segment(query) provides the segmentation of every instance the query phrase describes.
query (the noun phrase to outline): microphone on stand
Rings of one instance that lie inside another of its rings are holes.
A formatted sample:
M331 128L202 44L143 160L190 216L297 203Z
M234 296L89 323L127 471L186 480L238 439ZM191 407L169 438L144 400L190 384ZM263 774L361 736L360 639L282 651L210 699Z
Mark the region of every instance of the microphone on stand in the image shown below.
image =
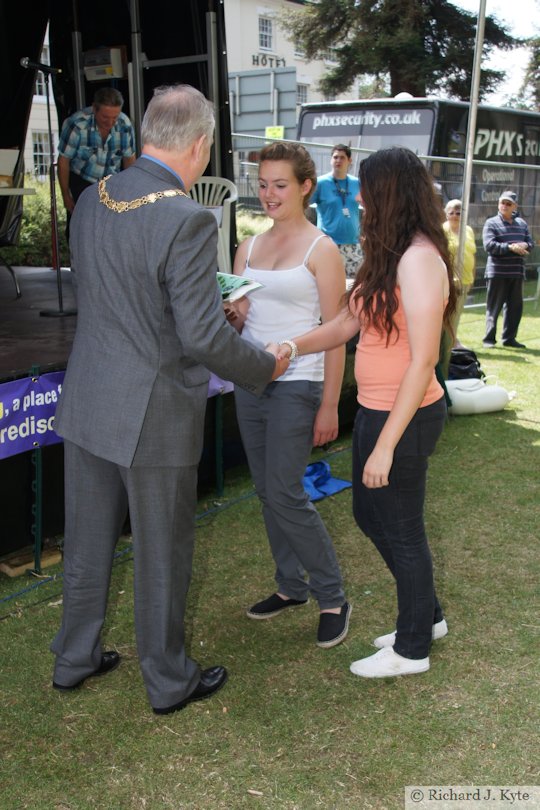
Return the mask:
M39 312L40 316L54 316L61 317L75 315L76 309L66 310L63 305L62 281L59 254L58 237L58 225L56 201L54 150L50 103L49 80L45 84L47 107L47 119L49 142L49 155L50 159L49 166L50 194L52 256L56 275L58 299L58 309L46 309ZM47 75L62 73L62 69L52 67L48 64L31 61L29 57L22 57L19 64L26 69L40 70Z
M20 59L20 64L23 68L28 69L32 69L39 70L45 73L56 74L62 73L62 69L58 68L51 67L50 65L43 63L31 61L28 57L24 57Z

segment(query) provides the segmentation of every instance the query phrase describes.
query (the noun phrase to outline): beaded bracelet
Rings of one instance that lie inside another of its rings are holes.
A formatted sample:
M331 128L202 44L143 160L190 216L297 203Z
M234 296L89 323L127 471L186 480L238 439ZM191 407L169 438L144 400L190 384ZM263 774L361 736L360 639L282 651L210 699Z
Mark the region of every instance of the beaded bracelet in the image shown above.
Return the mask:
M285 339L278 342L278 346L285 345L289 346L291 353L289 359L290 362L293 362L297 358L298 354L298 348L295 342L289 339Z

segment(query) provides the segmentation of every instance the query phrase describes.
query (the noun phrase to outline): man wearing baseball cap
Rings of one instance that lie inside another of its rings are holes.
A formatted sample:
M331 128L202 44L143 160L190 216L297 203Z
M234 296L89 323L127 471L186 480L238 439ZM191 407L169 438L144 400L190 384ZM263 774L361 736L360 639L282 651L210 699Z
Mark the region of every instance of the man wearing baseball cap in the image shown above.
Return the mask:
M534 246L526 221L515 214L518 200L516 192L507 189L500 195L498 205L498 214L486 220L483 231L483 242L487 255L485 275L487 282L486 315L486 328L483 343L484 348L493 348L496 344L496 331L497 319L504 305L502 340L503 346L524 349L525 345L517 341L516 337L523 310L523 285L525 274L525 258Z

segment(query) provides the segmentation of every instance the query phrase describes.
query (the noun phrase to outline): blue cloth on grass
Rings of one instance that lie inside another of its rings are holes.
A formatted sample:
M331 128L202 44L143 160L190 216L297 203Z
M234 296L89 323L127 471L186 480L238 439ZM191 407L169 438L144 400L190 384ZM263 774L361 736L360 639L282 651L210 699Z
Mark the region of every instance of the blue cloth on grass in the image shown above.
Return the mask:
M330 465L324 461L319 461L307 466L303 481L304 489L312 501L319 500L329 495L336 494L344 489L352 486L351 482L336 478L331 476Z

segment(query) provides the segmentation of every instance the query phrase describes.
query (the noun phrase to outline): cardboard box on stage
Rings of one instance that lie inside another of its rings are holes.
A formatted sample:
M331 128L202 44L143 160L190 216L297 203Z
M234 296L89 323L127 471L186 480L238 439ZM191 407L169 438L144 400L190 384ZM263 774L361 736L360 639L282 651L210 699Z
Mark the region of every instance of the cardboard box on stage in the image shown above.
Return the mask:
M0 187L9 188L13 186L13 175L19 155L19 149L0 149Z

